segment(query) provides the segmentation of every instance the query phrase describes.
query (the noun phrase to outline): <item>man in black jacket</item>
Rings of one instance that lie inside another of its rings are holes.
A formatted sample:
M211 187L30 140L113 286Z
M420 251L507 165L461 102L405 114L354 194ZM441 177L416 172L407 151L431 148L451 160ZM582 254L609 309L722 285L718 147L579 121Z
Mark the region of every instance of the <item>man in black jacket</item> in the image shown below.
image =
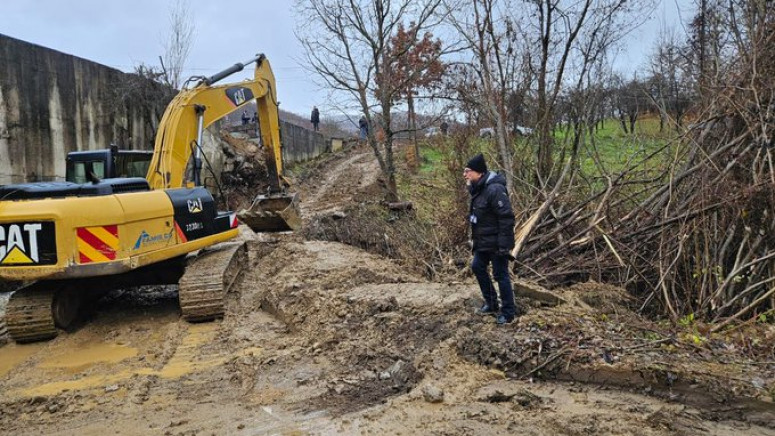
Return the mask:
M310 120L313 125L313 128L315 132L319 131L319 129L320 117L318 107L314 106L312 111Z
M480 152L468 162L464 172L471 198L469 218L472 232L474 258L472 264L472 269L476 277L484 299L484 304L477 312L483 315L496 315L497 323L502 325L512 322L518 314L507 264L512 258L510 252L514 245L514 227L515 219L507 191L505 178L497 173L488 171L484 157ZM500 310L497 295L487 268L492 263L493 277L497 283L501 301Z

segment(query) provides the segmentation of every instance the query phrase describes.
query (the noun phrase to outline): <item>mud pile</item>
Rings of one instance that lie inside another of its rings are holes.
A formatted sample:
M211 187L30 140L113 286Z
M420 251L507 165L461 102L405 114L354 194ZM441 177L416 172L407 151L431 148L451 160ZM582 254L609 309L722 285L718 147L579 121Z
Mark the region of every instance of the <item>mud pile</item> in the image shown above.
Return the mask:
M227 202L227 209L232 210L238 210L249 207L255 196L268 190L269 184L269 175L266 167L265 150L261 149L256 140L250 139L247 135L220 131L221 146L224 158L223 166L220 175L220 189Z
M313 357L324 357L327 362L324 376L316 381L324 384L325 391L314 398L305 400L303 408L312 410L323 408L336 415L358 410L383 402L390 397L410 392L422 377L423 358L455 332L445 325L452 309L464 306L471 299L469 286L429 283L407 274L390 261L342 244L323 242L292 242L288 243L263 244L256 252L262 252L253 274L247 278L241 307L260 307L286 324L290 332L303 339L299 345Z

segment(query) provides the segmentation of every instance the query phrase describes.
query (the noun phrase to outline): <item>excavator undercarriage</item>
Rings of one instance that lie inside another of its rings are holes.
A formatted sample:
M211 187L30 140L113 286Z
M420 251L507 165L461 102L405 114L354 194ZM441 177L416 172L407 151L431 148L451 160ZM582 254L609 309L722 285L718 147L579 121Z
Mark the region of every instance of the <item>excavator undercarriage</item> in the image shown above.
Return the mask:
M148 285L167 285L179 283L178 295L182 317L188 321L195 322L207 321L223 317L225 312L225 296L241 276L248 264L247 247L243 242L227 242L208 247L193 255L154 265L105 280L90 279L49 281L39 281L13 292L6 308L5 320L9 336L15 341L21 343L51 339L57 335L57 329L68 330L83 312L83 307L86 302L94 301L111 290Z

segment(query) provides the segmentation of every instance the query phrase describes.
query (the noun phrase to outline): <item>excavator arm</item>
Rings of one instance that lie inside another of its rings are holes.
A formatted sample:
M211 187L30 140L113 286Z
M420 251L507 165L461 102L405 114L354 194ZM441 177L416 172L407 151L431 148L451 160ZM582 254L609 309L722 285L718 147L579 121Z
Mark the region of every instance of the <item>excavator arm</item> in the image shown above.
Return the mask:
M269 178L269 189L266 194L258 195L249 208L238 213L239 218L256 232L297 230L301 224L298 195L286 194L287 182L284 178L277 97L274 76L269 62L262 53L243 64L239 63L210 77L202 78L194 88L182 90L169 105L162 118L156 138L153 157L146 177L152 190L183 187L200 186L202 131L226 115L255 100L257 108L261 145L263 146ZM241 70L250 63L255 63L255 72L253 80L218 86L212 85L230 75ZM193 176L187 177L187 169L193 156Z
M169 105L162 118L156 138L153 157L146 177L152 189L165 189L197 185L201 166L201 143L203 130L221 118L255 100L257 105L261 144L265 149L267 165L270 175L270 191L278 192L284 189L282 152L275 80L269 61L262 53L244 64L239 63L210 77L204 78L193 88L182 90ZM217 86L212 86L216 82L240 70L251 63L256 63L254 79L241 82ZM196 161L193 181L186 178L186 169L193 155Z

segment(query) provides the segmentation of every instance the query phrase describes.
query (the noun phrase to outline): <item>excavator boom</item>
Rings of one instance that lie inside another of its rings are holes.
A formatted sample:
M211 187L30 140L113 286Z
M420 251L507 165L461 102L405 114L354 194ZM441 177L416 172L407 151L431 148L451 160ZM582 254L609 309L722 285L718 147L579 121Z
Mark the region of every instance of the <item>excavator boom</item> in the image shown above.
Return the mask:
M154 156L149 167L147 178L152 189L162 189L199 185L199 173L201 169L201 143L203 130L226 115L255 100L257 108L261 144L264 150L269 178L269 192L257 196L249 209L240 211L239 216L254 232L288 231L297 229L301 222L298 209L298 196L285 193L288 184L283 177L283 163L275 80L270 64L262 53L243 64L239 63L210 77L204 78L193 88L181 91L172 102L163 116L160 125L164 127L157 133ZM232 84L213 86L214 83L240 70L252 63L256 63L254 79ZM193 174L186 170L193 158Z

